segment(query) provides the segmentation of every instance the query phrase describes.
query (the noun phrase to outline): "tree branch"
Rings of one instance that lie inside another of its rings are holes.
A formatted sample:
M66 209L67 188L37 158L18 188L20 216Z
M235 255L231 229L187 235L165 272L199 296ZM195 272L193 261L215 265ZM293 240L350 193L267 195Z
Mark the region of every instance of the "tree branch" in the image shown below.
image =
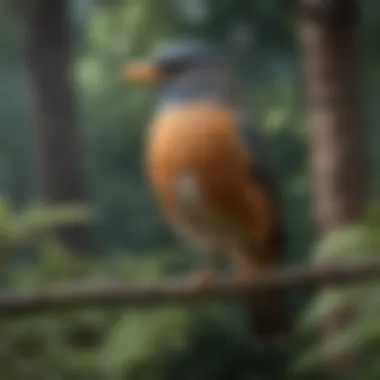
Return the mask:
M87 307L92 305L103 306L119 305L120 306L153 305L171 302L182 302L197 301L209 299L234 298L241 296L253 290L265 288L278 288L287 289L306 285L339 284L355 281L372 279L380 276L380 260L373 260L360 263L343 265L310 267L291 267L287 269L263 274L251 280L244 281L228 278L215 279L206 284L198 285L186 280L169 281L161 283L142 286L122 283L65 284L41 291L23 293L5 292L0 293L0 315L8 315L40 312L50 310L58 310Z

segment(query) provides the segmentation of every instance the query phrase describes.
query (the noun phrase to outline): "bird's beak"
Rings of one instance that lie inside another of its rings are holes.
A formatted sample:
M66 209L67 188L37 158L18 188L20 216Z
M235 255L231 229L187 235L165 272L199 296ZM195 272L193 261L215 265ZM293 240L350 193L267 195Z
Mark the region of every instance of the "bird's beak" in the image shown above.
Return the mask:
M123 75L124 81L128 82L146 85L150 85L154 86L160 83L162 78L159 68L152 63L148 62L134 62L129 64L124 68Z

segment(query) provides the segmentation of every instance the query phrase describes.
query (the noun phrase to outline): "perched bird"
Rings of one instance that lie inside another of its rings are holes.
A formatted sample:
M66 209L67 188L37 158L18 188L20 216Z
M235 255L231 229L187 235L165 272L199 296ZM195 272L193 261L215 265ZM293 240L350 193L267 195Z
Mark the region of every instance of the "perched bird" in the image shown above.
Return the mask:
M228 58L215 45L198 41L181 41L169 45L147 61L133 62L127 65L124 72L127 81L154 86L158 92L157 107L148 134L146 154L147 171L158 203L166 220L174 230L187 241L205 252L205 264L200 270L198 279L203 282L212 277L213 265L223 258L230 258L235 264L239 278L250 277L281 265L282 227L276 189L265 158L267 151L263 137L255 125L250 124L243 102L237 79ZM251 328L256 336L273 341L288 334L289 325L281 294L274 290L261 290L254 292L247 301Z

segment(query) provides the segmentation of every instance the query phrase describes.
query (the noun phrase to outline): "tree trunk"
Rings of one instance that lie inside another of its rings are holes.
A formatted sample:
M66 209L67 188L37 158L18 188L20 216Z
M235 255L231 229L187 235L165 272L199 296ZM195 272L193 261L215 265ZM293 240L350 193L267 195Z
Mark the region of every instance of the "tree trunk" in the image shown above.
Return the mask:
M314 190L316 219L321 232L327 232L357 218L361 213L366 191L365 132L362 101L357 68L357 20L359 11L355 0L301 0L301 17L300 30L304 50L309 131L310 137L312 181Z
M18 3L19 8L23 13L23 17L26 25L27 49L32 83L34 107L36 119L37 151L41 188L45 200L51 203L83 202L87 200L85 184L83 148L78 126L76 122L76 112L71 77L69 1L65 0L23 0ZM60 232L61 239L73 249L83 251L87 251L90 247L90 234L88 229L81 226L75 226L71 228L66 228Z
M299 0L300 36L303 49L307 102L307 115L310 137L312 185L314 193L315 215L319 231L324 234L357 219L361 214L366 194L366 170L364 113L359 80L357 60L357 33L359 10L358 2L354 0ZM350 315L350 310L343 309L330 317L324 327L324 333L327 338L344 327ZM343 373L350 369L353 357L344 355L329 362L330 370L336 373ZM325 291L332 289L326 285Z

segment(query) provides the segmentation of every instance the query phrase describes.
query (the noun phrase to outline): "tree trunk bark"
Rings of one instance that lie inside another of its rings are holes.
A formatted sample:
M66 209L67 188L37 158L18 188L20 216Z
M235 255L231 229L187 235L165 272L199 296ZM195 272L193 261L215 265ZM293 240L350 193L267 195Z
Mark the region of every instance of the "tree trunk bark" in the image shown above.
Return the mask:
M27 48L33 92L34 107L36 119L37 151L41 190L46 201L57 204L87 201L85 182L83 148L79 129L76 121L77 115L75 107L74 93L70 76L71 72L69 2L65 0L22 0L18 5L23 14L26 26ZM74 226L60 231L60 235L64 243L68 244L74 250L89 251L91 241L89 229L81 226Z
M311 167L315 205L315 214L320 232L328 232L346 223L356 219L361 213L366 192L365 127L357 61L357 31L359 8L355 0L301 0L301 17L300 24L301 40L303 47L306 84L309 132L310 133Z
M324 234L360 218L366 196L366 176L365 127L363 107L358 71L357 54L357 32L359 17L359 3L354 0L299 0L300 36L303 50L307 101L307 116L310 140L312 189L314 193L315 217L319 231ZM324 326L324 335L327 339L344 327L350 317L350 310L341 309L327 320ZM331 360L328 364L330 369L336 373L343 373L350 370L353 357L347 354ZM332 290L327 284L323 291Z

